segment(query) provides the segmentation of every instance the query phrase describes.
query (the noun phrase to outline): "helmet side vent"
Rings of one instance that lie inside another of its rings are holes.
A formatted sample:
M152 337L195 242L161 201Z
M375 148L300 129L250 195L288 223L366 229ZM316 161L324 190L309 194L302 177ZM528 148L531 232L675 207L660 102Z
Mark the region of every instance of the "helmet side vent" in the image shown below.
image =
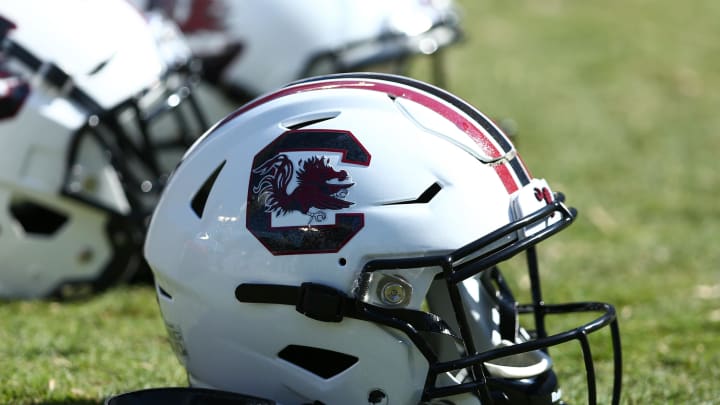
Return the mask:
M158 284L157 287L158 294L164 298L171 301L173 300L173 296L165 290L162 286Z
M357 357L342 353L329 350L306 346L296 345L289 345L277 354L280 358L323 378L328 379L348 369L359 361Z
M290 130L295 130L315 124L325 121L333 119L340 115L340 111L322 111L293 117L285 120L281 124L281 126Z
M201 187L195 194L190 204L192 209L196 214L198 218L202 218L202 217L207 200L211 190L226 161L223 161L213 172L206 180Z
M94 75L98 73L106 67L112 58L108 58L97 65L88 72L88 75Z
M386 203L382 205L393 205L416 204L427 204L441 191L442 187L437 181L431 185L419 196L415 199L411 200L406 200Z
M56 233L68 220L68 216L52 208L34 203L26 200L17 200L12 202L9 208L12 215L27 234L52 235Z

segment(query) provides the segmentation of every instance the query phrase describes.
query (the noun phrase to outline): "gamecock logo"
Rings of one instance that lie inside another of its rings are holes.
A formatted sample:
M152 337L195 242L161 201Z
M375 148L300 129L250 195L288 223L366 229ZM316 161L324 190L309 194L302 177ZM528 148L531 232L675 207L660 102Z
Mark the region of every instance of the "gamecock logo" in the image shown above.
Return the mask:
M315 156L299 162L300 167L297 171L297 187L289 194L287 190L294 172L294 167L288 156L284 154L280 154L252 171L262 176L258 185L253 187L253 193L261 198L266 208L266 212L273 213L277 216L284 215L296 210L310 217L309 226L313 221L322 222L326 217L324 209L338 210L349 207L352 203L344 200L348 189L354 183L329 183L333 180L346 181L348 176L345 170L337 171L331 166L327 158Z
M286 132L257 154L254 159L248 193L247 228L274 255L337 252L364 226L363 213L344 212L355 204L348 197L354 184L348 171L353 166L369 166L370 155L351 133L344 131L314 130L296 130Z

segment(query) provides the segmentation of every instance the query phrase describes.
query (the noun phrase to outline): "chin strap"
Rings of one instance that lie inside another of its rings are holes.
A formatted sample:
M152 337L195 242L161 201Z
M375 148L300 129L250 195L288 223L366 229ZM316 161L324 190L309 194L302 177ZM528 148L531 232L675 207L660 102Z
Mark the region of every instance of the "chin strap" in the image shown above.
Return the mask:
M459 341L460 339L441 318L436 315L422 311L406 309L388 309L369 304L347 295L340 291L325 285L307 282L299 286L294 286L271 284L240 284L235 291L235 295L238 301L244 303L278 304L295 306L296 311L310 318L324 322L341 322L345 317L381 323L390 326L399 322L408 325L417 332L424 332L435 333L449 336Z

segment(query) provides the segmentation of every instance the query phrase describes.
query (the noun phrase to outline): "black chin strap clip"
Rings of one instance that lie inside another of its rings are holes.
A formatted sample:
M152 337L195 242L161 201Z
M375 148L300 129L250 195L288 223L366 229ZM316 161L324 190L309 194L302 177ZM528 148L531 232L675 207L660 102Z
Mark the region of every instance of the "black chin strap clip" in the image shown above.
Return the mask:
M294 306L299 313L316 320L326 322L341 322L345 316L352 316L356 313L354 300L348 297L340 291L328 286L307 282L298 287L272 284L240 284L235 291L235 295L238 301L248 303L282 304Z
M328 322L338 322L342 321L348 307L353 305L343 293L333 288L323 285L306 282L300 286L295 307L298 312L308 317L319 321Z
M240 284L235 290L235 297L239 302L246 303L279 304L294 306L297 312L315 320L334 323L341 322L345 317L368 321L377 322L390 326L396 327L400 324L406 325L417 332L425 332L441 334L460 340L444 321L434 314L412 309L387 309L368 304L348 296L341 291L325 285L309 282L305 282L298 286L293 286L273 284Z

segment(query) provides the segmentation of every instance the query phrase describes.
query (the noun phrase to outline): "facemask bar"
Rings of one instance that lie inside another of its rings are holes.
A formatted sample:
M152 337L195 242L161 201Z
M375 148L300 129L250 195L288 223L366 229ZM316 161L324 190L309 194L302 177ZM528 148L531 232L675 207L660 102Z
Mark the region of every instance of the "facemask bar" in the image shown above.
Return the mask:
M455 371L471 367L476 373L476 381L445 387L434 387L426 388L426 398L435 398L486 389L492 383L493 377L488 377L484 371L478 374L478 365L500 358L534 350L542 350L574 340L578 340L582 350L586 371L588 391L588 404L597 404L596 380L591 351L587 335L609 325L611 330L614 355L614 368L615 366L612 404L619 404L621 385L621 359L619 333L615 310L613 306L609 304L596 302L582 302L544 306L544 315L553 314L562 314L586 312L601 312L601 316L588 323L574 329L547 337L516 344L511 346L501 347L477 354L464 357L458 360L431 364L428 381L433 381L442 373ZM533 312L533 306L519 308L521 313Z
M466 353L457 360L440 362L424 340L405 331L425 356L430 365L423 400L427 400L464 393L474 393L480 397L483 403L493 404L489 386L493 380L483 367L483 363L503 357L536 350L545 350L549 347L575 340L580 342L586 369L588 388L588 404L596 404L595 372L587 335L608 325L611 329L615 368L613 394L613 404L619 403L621 376L621 358L619 333L614 306L604 303L590 302L553 305L545 305L541 298L537 261L533 246L568 226L577 217L576 209L565 207L563 194L557 193L553 202L530 214L446 255L414 258L372 260L365 265L363 273L385 270L418 268L439 266L443 269L441 277L447 282L448 291L456 316ZM497 264L523 251L529 251L529 268L532 285L533 304L518 306L519 313L535 313L537 339L479 353L474 346L471 331L458 288L458 283L483 271L493 268ZM550 336L545 335L544 315L574 313L576 312L602 312L601 317L572 330ZM436 380L442 373L467 369L473 377L471 382L441 387L436 386ZM525 238L514 237L524 228L548 219L555 215L561 215L560 219L540 231ZM488 246L497 246L488 252L482 252ZM498 240L510 241L497 247ZM375 321L392 326L386 321Z
M618 404L620 399L622 384L622 353L619 329L615 308L608 303L586 302L548 305L543 301L541 291L536 248L532 247L526 251L531 289L532 303L518 305L518 314L532 314L535 322L535 334L538 341L554 340L558 342L547 346L564 343L561 334L578 340L581 346L585 363L588 389L588 404L596 404L596 389L594 368L589 343L587 339L588 334L609 324L613 351L613 389L612 404ZM601 317L572 331L548 337L546 332L544 319L546 315L575 313L578 312L603 312Z
M164 167L159 158L162 153L174 150L179 154L189 147L195 137L207 127L207 123L190 89L192 85L190 77L184 82L171 88L164 79L161 83L155 101L152 105L143 107L139 104L142 97L127 101L109 111L90 116L86 124L73 139L69 148L63 193L68 196L105 210L113 210L95 199L89 198L69 187L72 181L71 176L74 165L78 163L80 143L89 139L100 145L109 152L108 159L121 178L125 195L131 208L130 215L139 220L144 220L151 212L156 201L166 182L171 167ZM176 133L172 138L159 140L153 138L152 125L156 120L172 118ZM119 120L120 114L127 114L129 118L126 123ZM184 112L194 118L192 124ZM134 138L130 135L132 130L138 132Z
M401 331L412 341L428 362L429 368L422 397L423 401L464 393L472 393L478 396L484 404L494 404L491 386L507 385L509 380L502 380L488 376L483 364L499 358L543 349L573 340L580 341L587 373L589 404L596 404L595 374L587 335L607 325L611 325L615 365L615 375L613 405L619 402L621 367L619 334L614 307L608 304L591 302L556 305L533 304L521 306L520 313L542 310L541 319L546 315L586 311L603 312L600 317L573 330L479 353L475 348L457 283L483 271L491 269L499 262L507 259L567 227L575 219L576 211L565 207L562 194L557 194L555 199L542 208L475 241L449 254L423 257L373 260L365 263L352 297L343 292L321 284L305 283L299 286L288 285L244 283L236 287L235 296L240 303L255 303L293 305L302 315L324 322L341 322L345 316L387 326ZM431 267L441 268L440 279L445 280L460 331L459 337L436 315L421 311L408 309L389 309L367 303L362 298L367 292L371 273L384 270L422 270ZM432 346L422 333L431 333L453 338L464 347L464 353L458 359L440 362ZM464 371L471 373L471 381L447 386L437 386L438 377L443 373ZM526 226L546 221L555 215L561 216L544 229L524 238L507 238ZM502 245L497 244L497 240L510 241ZM531 271L537 273L537 265L533 264ZM538 290L537 299L541 299Z
M152 105L140 106L141 101L148 93L140 94L108 111L104 109L83 90L74 85L72 78L60 67L51 62L43 61L27 49L8 38L7 34L14 26L10 21L0 18L0 51L5 58L13 58L22 64L39 80L55 89L61 97L67 98L87 112L89 118L84 126L78 130L69 147L64 185L61 192L65 195L114 214L128 215L95 199L85 196L69 187L72 167L76 163L79 145L87 135L108 151L110 162L120 175L131 210L130 217L144 220L150 213L153 207L141 202L150 190L158 196L167 176L157 159L160 152L174 147L183 152L201 132L208 128L207 120L190 90L194 85L197 75L192 62L168 71L156 84L162 93ZM176 138L168 141L158 142L152 139L150 127L153 121L171 113L177 124L178 132ZM131 110L134 116L132 125L139 133L139 139L133 139L132 135L118 118L120 112ZM190 108L189 112L197 125L194 129L180 109L186 106ZM141 176L131 169L128 160L141 166Z

